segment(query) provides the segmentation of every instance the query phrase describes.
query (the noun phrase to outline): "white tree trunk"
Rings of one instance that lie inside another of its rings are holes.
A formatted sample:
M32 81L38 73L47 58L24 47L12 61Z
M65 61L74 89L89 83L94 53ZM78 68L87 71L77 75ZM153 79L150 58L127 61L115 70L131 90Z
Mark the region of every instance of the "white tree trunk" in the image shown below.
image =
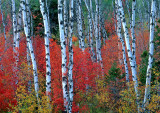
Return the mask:
M16 12L15 9L15 0L12 0L12 16L13 30L13 38L14 36L13 41L13 49L15 53L16 42L16 38L17 26Z
M132 50L133 58L135 62L135 66L137 67L136 62L136 43L135 30L134 31L135 27L135 10L136 4L136 0L133 0L132 3L132 15L131 28L132 44Z
M89 31L89 37L88 38L90 37L90 41L89 38L88 40L89 45L91 49L91 58L93 62L96 62L96 58L94 49L93 45L94 47L93 33L93 26L92 22L91 13L90 9L86 1L87 0L85 0L85 4L88 12L88 17L89 27L88 25L89 29L90 33Z
M82 26L83 28L82 19L82 11L81 4L81 0L78 0L78 12L79 10L78 15L79 18L78 21L79 35L80 38L82 51L84 52L85 48L85 44L84 39L83 30Z
M151 76L152 66L153 60L154 46L154 34L155 20L155 9L156 11L155 6L155 2L157 1L153 0L152 1L151 9L150 24L150 33L149 48L149 55L148 64L146 76L146 85L145 89L144 102L144 108L149 104L150 96L150 92L151 80Z
M27 55L27 59L28 71L32 70L31 69L30 67L31 65L31 60L29 52L29 47L28 49L29 46L27 42L27 48L26 49ZM29 80L28 83L28 91L31 92L32 91L31 88L31 80ZM28 74L28 76L29 76L29 75Z
M68 107L67 103L68 105L68 95L67 86L67 82L66 67L67 60L66 51L66 44L64 34L64 26L63 13L62 15L63 11L63 0L58 0L58 17L59 27L60 37L61 47L62 63L62 85L63 93L64 105L66 112L68 108L67 105Z
M19 48L20 34L22 27L21 29L22 23L22 11L20 6L18 16L17 26L17 30L16 39L16 43L15 47Z
M129 75L127 62L126 57L125 47L125 43L122 36L121 30L121 26L120 13L117 8L119 7L117 7L118 3L117 5L117 0L115 0L116 16L117 20L117 33L118 37L120 40L122 44L122 50L123 56L123 60L125 68L126 82L129 83Z
M67 0L64 0L64 11L63 9L64 13L64 32L65 40L67 40L68 34L68 13Z
M95 27L94 23L95 23L93 11L92 4L92 0L90 0L90 9L92 21L93 28L92 32L95 36Z
M116 23L116 13L115 9L114 0L112 0L113 13L114 22L115 30L115 34L117 32L116 29L117 28Z
M26 14L27 16L26 11L25 0L21 0L21 3L20 3L22 10L23 23L24 27L24 31L27 39L27 43L31 57L33 68L34 82L35 90L38 103L39 103L39 100L38 95L39 97L38 93L39 89L38 78L37 67L34 53L32 43L31 38L29 34L29 30L28 25L27 18Z
M73 28L73 22L74 18L73 20L74 12L73 11L74 9L74 5L73 0L70 0L70 4L69 15L69 64L68 73L68 77L69 91L69 96L68 109L69 113L72 113L72 109L73 97L73 51L72 42Z
M99 45L98 32L98 14L99 6L98 8L99 4L98 6L98 0L95 0L96 7L95 18L95 32L96 46L96 51L97 61L99 62L100 61L99 54Z
M102 22L102 28L103 40L104 45L105 43L105 42L108 38L107 33L105 27L105 20L103 16L102 20L101 24Z
M103 69L104 71L103 65L101 53L101 33L102 35L101 30L102 30L101 27L102 29L101 20L102 22L101 13L101 0L99 0L99 16L98 14L99 22L99 29L98 27L99 33L99 38L98 39L99 43L98 41L99 45L98 47L99 53L99 61L101 66L102 72L102 76L104 76L104 74Z
M148 29L150 29L150 12L151 14L150 9L150 2L151 1L147 0L147 4L148 8L147 7L148 11Z
M51 71L50 56L49 41L50 32L49 29L50 31L49 26L49 22L48 18L49 19L47 15L47 12L45 10L45 4L43 0L39 0L40 6L40 10L43 18L44 28L44 32L45 46L46 60L46 94L51 100L50 96L51 90Z
M118 0L118 9L120 12L120 17L121 19L124 32L126 45L128 55L131 68L132 74L132 78L134 83L134 87L136 95L138 108L138 113L139 111L140 106L139 102L139 98L138 85L138 81L136 73L136 69L135 62L133 58L133 53L132 55L129 39L129 35L126 23L124 12L122 5L122 0Z
M19 56L18 52L18 48L16 48L16 41L17 35L16 37L17 33L17 22L16 15L15 4L15 0L10 1L12 2L12 18L13 32L13 56L15 60L13 68L13 72L16 77L17 77L18 65L19 58L17 57ZM18 80L17 79L16 84L18 84Z

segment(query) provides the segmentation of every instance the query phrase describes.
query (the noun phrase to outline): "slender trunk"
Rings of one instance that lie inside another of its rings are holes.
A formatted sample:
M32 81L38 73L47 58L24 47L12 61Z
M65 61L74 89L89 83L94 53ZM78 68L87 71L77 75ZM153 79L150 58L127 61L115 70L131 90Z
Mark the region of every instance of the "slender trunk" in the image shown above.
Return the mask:
M104 17L102 17L102 23L101 21L102 25L102 30L103 38L103 42L105 45L105 42L108 38L107 33L105 28L105 24ZM115 29L116 29L116 28L115 27Z
M45 36L44 34L45 44L45 49L46 57L45 55L46 61L46 94L50 99L51 100L50 94L51 92L51 71L50 56L49 41L50 32L48 19L46 10L45 9L45 4L43 0L39 0L40 6L40 10L43 18L44 28L44 32Z
M149 57L147 70L146 77L146 85L145 89L144 102L144 109L146 108L149 103L150 98L150 94L151 80L151 75L152 67L153 59L154 45L154 33L155 19L155 9L156 11L155 6L155 0L152 0L151 10L150 25L150 33L149 48Z
M99 61L101 66L102 72L102 76L104 76L103 69L104 71L103 66L103 65L101 53L101 0L99 0L99 16L98 14L99 20L98 18L99 22L99 29L98 27L99 33L99 40L98 38L99 43L98 41L99 45L98 47L99 53Z
M50 25L50 18L49 14L51 13L49 11L50 1L48 5L48 1L46 0L45 1L46 4L45 4L47 12L48 22L49 27L48 28L50 33L49 34L49 38L51 38L51 34Z
M19 62L18 53L18 48L16 46L16 41L17 35L16 37L17 33L17 22L16 15L15 4L15 0L10 1L12 2L12 18L13 32L13 55L15 62L14 61L13 72L15 77L19 77L17 76L18 66L18 60ZM18 80L16 80L16 84L18 84Z
M12 16L13 30L13 38L14 36L13 43L13 51L15 52L16 43L16 39L17 25L16 13L15 8L15 0L12 0Z
M58 0L58 17L59 27L60 37L61 47L62 63L62 82L63 96L65 111L67 111L68 107L67 108L68 104L67 106L68 102L68 95L67 86L67 82L66 67L67 60L66 51L66 44L64 34L64 23L62 11L63 11L63 0Z
M78 2L76 4L76 13L77 25L77 33L78 31L77 36L78 34L79 47L80 48L82 49L81 45L81 41L79 33L80 33L79 24L79 15Z
M64 32L65 40L67 40L68 34L68 11L67 4L67 0L64 0L64 11L63 9L64 13Z
M81 42L81 46L83 53L85 49L85 44L84 40L83 29L82 16L82 11L81 4L81 0L78 0L78 9L79 13L78 11L79 16L78 14L79 20L78 18L79 30L79 35Z
M32 70L31 69L30 67L31 63L31 60L29 52L29 47L28 49L29 46L27 42L27 49L26 47L27 55L27 59L28 71ZM29 80L28 83L28 91L31 92L31 80ZM29 74L28 76L30 76Z
M115 9L114 0L112 0L113 13L114 20L115 32L116 33L117 32L116 29L117 28L116 25L116 13Z
M133 58L135 62L135 66L137 67L136 62L136 43L135 30L134 31L135 27L135 10L136 4L136 0L133 0L132 3L132 16L131 29L132 43L132 50Z
M90 0L90 9L92 22L93 27L92 32L95 36L95 27L94 23L95 23L93 11L92 4L92 0Z
M147 7L148 11L148 29L150 29L150 14L151 12L150 11L151 7L150 9L150 4L149 0L147 0L148 9Z
M30 1L26 0L26 10L27 8L26 12L27 10L26 14L27 18L28 30L29 28L28 32L31 37L31 16L32 18L30 10L29 2ZM28 71L32 70L30 69L31 61L30 62L31 59L29 51L29 47L28 49L29 46L27 42L27 59ZM29 80L28 83L28 91L31 92L31 80ZM17 31L17 35L21 36L20 35L19 33L18 35L18 29ZM22 14L22 11L21 12ZM19 16L20 18L20 15Z
M34 83L36 95L38 103L39 105L39 96L38 92L39 90L38 75L37 70L37 66L34 53L32 43L31 38L29 34L29 30L26 13L26 8L25 3L26 5L25 0L21 0L20 6L21 4L22 12L23 21L25 36L26 34L28 48L30 53L33 67L34 82Z
M100 60L99 55L99 50L100 52L99 48L99 44L98 33L98 11L99 9L98 4L98 0L95 0L96 7L95 20L95 32L96 46L96 50L97 62L101 61Z
M93 26L91 16L91 12L86 1L87 0L85 0L85 4L88 11L88 21L89 25L88 23L89 27L88 25L89 29L89 32L90 30L88 40L89 46L91 50L91 58L94 63L96 60L95 52L93 46L94 46L93 33ZM90 36L90 41L89 39Z
M128 55L131 68L132 74L132 78L134 83L134 87L136 95L138 108L138 112L140 112L139 109L140 108L139 99L138 85L138 81L136 73L136 69L135 62L133 58L133 53L132 55L129 39L129 35L126 23L124 12L122 5L122 1L120 0L118 0L118 10L120 11L120 15L121 19L124 32L126 45L127 49L127 51Z
M125 44L125 43L122 36L121 30L121 26L120 13L118 10L117 4L117 0L115 0L116 13L117 23L117 34L119 39L120 39L122 46L123 60L125 68L126 81L129 85L129 75L128 66L126 58Z
M70 7L69 11L70 9L69 14L69 62L68 77L69 91L69 96L68 109L69 113L72 113L72 109L73 97L73 51L72 42L73 28L73 18L74 12L73 14L74 5L73 0L70 0Z
M17 30L16 39L16 45L14 45L18 48L19 48L20 34L22 27L21 29L22 23L22 11L20 6L18 16L17 26Z

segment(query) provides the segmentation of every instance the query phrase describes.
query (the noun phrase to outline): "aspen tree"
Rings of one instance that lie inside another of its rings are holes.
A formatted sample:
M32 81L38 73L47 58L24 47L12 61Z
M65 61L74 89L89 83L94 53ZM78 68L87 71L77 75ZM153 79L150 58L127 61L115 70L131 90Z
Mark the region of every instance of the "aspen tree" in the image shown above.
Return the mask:
M30 1L26 0L26 14L27 18L28 30L29 28L28 32L31 38L31 16L32 18L30 10L29 2ZM32 70L30 68L31 63L31 59L29 51L29 47L28 49L29 46L27 42L27 49L26 47L27 55L27 59L28 71ZM28 83L28 91L31 92L31 80L29 80ZM21 12L22 14L22 9ZM18 29L17 32L18 34ZM20 18L20 15L19 16ZM18 26L18 25L17 24L17 26ZM20 35L20 34L19 33L19 35Z
M95 18L95 32L96 46L96 50L97 62L101 61L100 60L99 55L99 46L98 33L98 14L99 6L98 8L99 4L98 6L98 0L95 0L96 7Z
M151 8L150 1L151 0L147 0L147 4L148 8L147 7L148 11L148 29L150 29L150 12L151 14L150 9L151 9L150 6Z
M64 11L63 9L64 15L64 30L65 40L67 40L68 34L68 13L67 0L64 0Z
M50 32L49 29L50 31L49 26L49 20L48 15L45 9L45 4L44 0L39 0L40 6L40 10L43 18L44 28L44 35L45 45L45 49L46 57L45 55L46 60L45 58L46 62L46 95L51 99L50 95L51 91L51 71L50 56L49 41Z
M96 60L96 58L94 49L93 45L94 47L93 33L93 26L92 22L91 13L90 9L86 1L87 0L85 0L85 4L88 12L88 21L89 25L88 23L89 27L88 25L89 29L89 37L88 38L90 37L90 41L89 38L88 40L89 45L91 49L91 58L94 63Z
M24 27L24 31L27 39L27 43L28 47L27 47L29 50L30 56L31 54L31 59L33 67L34 82L34 84L37 100L39 104L39 93L38 95L39 90L38 75L37 70L37 66L35 57L32 44L31 38L29 34L29 29L27 19L27 15L26 8L25 3L26 5L25 0L21 0L20 3L22 10L23 23Z
M77 27L77 31L78 33L77 34L79 42L79 48L83 48L81 46L81 41L80 37L79 33L80 35L79 22L79 12L78 1L76 0L78 2L74 4L76 4L76 15Z
M62 15L63 11L63 0L58 0L58 17L59 27L60 37L61 47L62 63L62 88L63 92L64 106L66 112L68 108L68 97L67 82L66 67L67 60L66 51L66 43L64 33L64 26L63 13Z
M17 22L17 30L16 39L16 43L15 47L19 48L20 35L22 23L22 11L20 6L19 10Z
M81 1L82 0L78 0L78 12L79 10L78 14L78 18L79 16L78 21L79 35L79 39L80 37L82 51L84 52L85 48L84 36L83 32L83 28L81 27L83 27L82 18L82 11L81 4L82 6Z
M17 26L16 12L15 7L15 0L10 1L12 2L12 16L13 30L13 38L14 36L13 41L13 49L15 53L16 42L16 38Z
M73 13L74 8L74 4L73 0L70 0L69 15L69 64L68 73L68 77L69 91L69 96L68 109L69 113L72 113L72 109L73 97L73 51L72 42L73 28L73 21L74 11Z
M136 63L136 43L135 30L134 31L135 27L135 10L136 4L136 0L133 0L132 3L132 16L131 25L131 29L132 43L132 50L133 58L135 62L135 65L137 68Z
M151 7L150 26L150 33L149 48L149 55L148 64L146 76L146 85L145 89L144 102L144 110L145 108L149 103L150 97L151 80L151 76L152 66L153 60L154 46L154 34L155 20L155 12L156 8L155 7L155 2L157 1L153 0L152 1Z
M102 17L102 23L101 21L102 25L102 29L103 41L104 45L105 43L105 42L108 38L107 33L105 28L105 24L104 17Z
M95 23L93 11L92 4L92 0L90 0L90 9L92 21L93 28L92 32L95 36L94 29L95 31L95 24L94 26Z
M139 99L138 84L138 81L136 73L136 69L135 62L133 58L133 54L132 54L129 40L129 36L128 29L126 23L124 12L122 4L122 0L118 0L118 9L120 12L120 17L122 22L122 26L124 31L126 46L128 55L131 68L132 74L132 78L134 83L134 87L136 95L137 102L138 108L138 113L140 108Z
M46 7L48 20L49 30L50 34L49 32L49 36L51 39L51 35L50 24L50 14L49 16L50 13L49 11L50 1L48 5L48 0L45 0L46 5L45 3L45 5Z
M104 76L104 74L103 69L104 71L103 65L101 53L101 33L102 35L101 30L101 25L102 27L101 23L102 19L101 21L102 17L101 19L101 0L99 0L99 13L98 17L99 21L99 26L98 31L99 29L99 35L98 33L99 37L98 39L99 43L98 41L99 44L98 48L99 52L99 61L97 62L101 62L100 63L102 71L102 76Z
M16 37L17 33L17 22L16 13L15 4L15 0L13 0L11 1L12 5L12 18L13 32L13 56L15 60L13 70L15 76L17 77L18 65L19 58L18 57L18 48L16 46L16 41L17 35ZM17 79L16 84L18 84L18 80Z
M117 0L115 0L115 6L116 10L115 8L116 12L117 24L117 34L119 39L120 39L122 46L123 60L125 68L126 82L129 83L129 75L128 66L126 58L125 44L125 43L122 36L121 29L122 25L121 27L120 13L117 6L118 4L117 5Z
M115 30L115 34L116 32L116 27L117 29L116 24L116 13L115 9L114 0L112 0L113 13L114 22Z

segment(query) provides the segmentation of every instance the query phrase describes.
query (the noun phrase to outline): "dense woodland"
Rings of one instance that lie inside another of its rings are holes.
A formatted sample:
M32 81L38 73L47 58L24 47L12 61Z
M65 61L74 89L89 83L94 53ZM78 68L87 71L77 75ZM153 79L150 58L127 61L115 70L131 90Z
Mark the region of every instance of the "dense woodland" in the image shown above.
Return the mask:
M160 0L0 0L0 87L0 113L160 113L160 26Z

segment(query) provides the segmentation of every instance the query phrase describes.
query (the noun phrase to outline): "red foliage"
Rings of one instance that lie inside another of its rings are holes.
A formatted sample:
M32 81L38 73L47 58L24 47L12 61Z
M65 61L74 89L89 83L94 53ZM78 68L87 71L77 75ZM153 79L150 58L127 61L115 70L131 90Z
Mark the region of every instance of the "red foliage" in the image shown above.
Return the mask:
M74 60L73 71L74 95L73 109L71 110L74 112L84 112L88 110L88 106L86 105L81 105L79 108L78 104L83 100L84 101L82 94L86 95L86 85L88 85L92 90L96 90L96 79L97 75L101 75L101 69L99 64L95 63L92 62L90 56L88 48L83 52L77 47L73 46L74 55L73 56ZM4 44L5 40L4 39L3 34L1 34L0 41L0 97L0 110L7 111L8 108L9 110L9 104L17 105L16 104L15 93L16 89L16 85L15 83L17 79L14 75L13 72L13 68L14 62L12 45L8 44L7 49L5 52ZM61 61L61 47L56 42L51 39L50 42L50 49L51 73L52 81L51 85L52 89L52 99L54 107L55 112L58 112L59 110L63 110L63 105L62 84ZM117 63L119 68L123 69L123 73L124 72L122 56L121 45L118 40L117 36L115 36L108 38L110 39L106 41L106 45L102 47L102 54L104 70L104 74L107 74L113 63L115 62ZM37 63L37 67L39 72L45 77L46 66L45 63L45 51L44 38L42 38L38 35L34 38L32 38L34 51ZM137 64L141 63L140 62L140 56L144 49L147 49L148 37L148 33L144 33L142 36L144 35L144 40L140 35L136 37L136 44L138 48L136 53L137 59ZM19 62L18 66L19 68L19 72L21 72L20 68L22 64L23 63L27 63L26 53L26 38L22 36L21 35L19 54ZM105 21L105 27L108 33L114 33L114 29L113 19L112 22ZM7 16L7 21L9 21L6 27L6 31L8 32L11 28L12 25L9 16ZM12 40L13 37L8 35L8 40ZM68 51L67 53L67 59L68 57ZM128 57L127 60L128 62ZM129 66L129 61L128 64ZM38 78L41 79L43 78Z
M15 96L16 85L15 83L16 77L14 77L12 72L13 66L12 68L13 62L13 54L10 53L13 53L12 48L8 48L5 52L4 50L4 42L1 41L4 41L4 37L0 37L2 38L0 42L3 43L3 44L0 44L0 49L1 47L0 54L0 112L3 111L8 111L6 110L11 109L11 106L9 105L16 105L17 102Z
M105 28L107 32L107 34L109 34L110 35L115 33L114 19L115 18L111 18L111 20L105 20Z
M91 87L95 87L95 78L98 73L100 73L100 69L98 70L99 65L98 67L97 63L92 63L89 53L87 49L84 53L77 47L73 47L74 55L74 60L73 72L74 92L74 101L79 103L80 99L79 93L81 92L85 93L86 91L86 84L87 84ZM54 106L57 106L53 109L56 111L61 110L63 110L63 102L62 87L62 83L61 64L61 52L60 45L56 45L58 44L52 40L50 40L50 52L51 58L52 84L53 92L52 97L54 104ZM38 69L39 69L41 73L45 73L45 56L44 43L43 39L39 38L38 37L36 41L35 39L34 45L36 45L37 42L38 44L35 53L37 57L36 58L38 62ZM77 107L76 102L73 106L73 112L76 112L78 109L78 105Z

